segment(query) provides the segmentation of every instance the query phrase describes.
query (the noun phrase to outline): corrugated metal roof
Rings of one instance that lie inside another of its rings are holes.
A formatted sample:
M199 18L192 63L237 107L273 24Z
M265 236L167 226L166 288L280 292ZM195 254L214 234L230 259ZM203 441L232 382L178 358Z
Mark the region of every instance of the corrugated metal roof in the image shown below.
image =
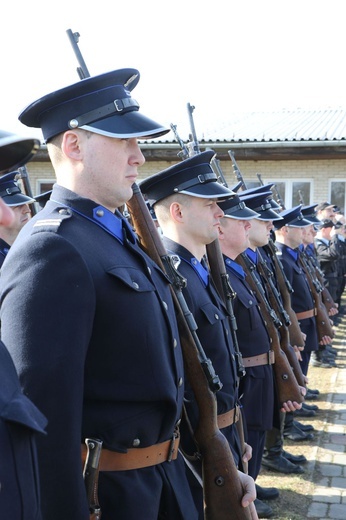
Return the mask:
M198 134L199 141L210 142L271 142L294 141L327 141L346 140L346 109L340 108L323 108L314 110L308 109L285 110L269 112L253 112L231 115L227 115L227 121L220 123L213 128L206 126ZM169 133L165 142L175 142L173 133Z

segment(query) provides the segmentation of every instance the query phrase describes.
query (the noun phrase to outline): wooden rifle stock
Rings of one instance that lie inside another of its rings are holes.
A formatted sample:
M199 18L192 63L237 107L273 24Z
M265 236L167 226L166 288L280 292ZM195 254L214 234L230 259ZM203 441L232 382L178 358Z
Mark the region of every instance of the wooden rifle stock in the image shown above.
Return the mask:
M199 410L199 422L194 433L196 442L202 456L203 486L205 509L204 514L206 520L251 520L251 515L249 507L244 508L241 504L243 492L237 469L228 442L217 426L217 406L215 394L211 390L205 373L201 365L193 336L190 330L173 287L171 291L178 323L179 331L187 377L194 393ZM166 260L168 256L161 239L146 205L138 186L134 184L132 197L127 204L133 225L138 236L142 248L163 271L167 273Z
M299 254L299 261L302 268L307 278L313 298L316 308L316 323L318 338L320 342L324 336L328 336L331 338L333 338L335 334L333 329L331 323L327 310L322 300L321 290L322 288L315 276L311 267L306 259L305 253L300 251Z
M264 248L269 254L272 260L275 270L275 274L278 285L284 308L288 315L290 320L290 324L288 328L290 340L290 344L294 346L301 347L305 347L305 342L296 314L293 310L291 304L291 294L293 290L286 276L281 262L276 253L276 247L273 241L270 238L268 245L264 246Z
M285 353L289 363L293 370L296 379L299 386L306 387L304 374L302 373L301 366L298 360L294 349L290 343L289 330L290 320L288 315L285 310L281 301L280 295L273 279L274 274L266 263L264 259L261 258L258 267L260 272L268 287L269 301L273 309L280 320L281 325L279 325L278 329L280 336L280 344L283 351Z
M219 241L217 238L213 243L207 245L207 254L210 271L213 282L220 296L223 300L227 308L230 319L230 325L234 347L237 367L238 376L243 378L246 374L242 359L242 355L239 348L236 331L237 331L237 324L233 309L232 300L236 295L231 286L225 265ZM242 417L242 412L240 411L239 421L236 424L243 455L246 451L245 442L244 427ZM242 460L241 462L244 473L248 473L248 463Z
M275 355L275 361L273 366L280 407L287 401L296 401L298 404L303 402L303 397L292 368L288 361L287 357L281 347L278 328L282 324L276 315L275 311L271 308L267 299L262 285L254 271L255 267L244 252L235 259L243 268L248 275L247 281L258 299L259 303L259 308L266 323L269 335L271 339L271 345Z

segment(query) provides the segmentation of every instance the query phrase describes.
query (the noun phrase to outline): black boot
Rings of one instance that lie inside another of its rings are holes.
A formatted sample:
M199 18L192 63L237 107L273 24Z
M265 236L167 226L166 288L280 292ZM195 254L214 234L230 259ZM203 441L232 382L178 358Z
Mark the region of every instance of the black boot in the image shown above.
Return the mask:
M268 488L262 487L257 484L255 484L257 497L260 500L270 500L275 499L279 497L279 491L278 489L274 487L270 487Z
M254 502L254 503L258 517L259 518L268 518L274 515L271 507L263 502L257 498L256 498Z

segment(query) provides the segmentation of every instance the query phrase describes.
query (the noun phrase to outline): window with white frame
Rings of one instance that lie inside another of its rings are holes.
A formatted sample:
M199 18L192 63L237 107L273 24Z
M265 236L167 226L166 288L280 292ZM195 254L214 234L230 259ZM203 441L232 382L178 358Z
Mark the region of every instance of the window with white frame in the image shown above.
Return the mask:
M345 203L346 195L345 197L346 189L346 181L342 180L331 180L330 182L329 191L330 195L329 199L331 203L339 207L343 213L345 213L346 207L345 208Z

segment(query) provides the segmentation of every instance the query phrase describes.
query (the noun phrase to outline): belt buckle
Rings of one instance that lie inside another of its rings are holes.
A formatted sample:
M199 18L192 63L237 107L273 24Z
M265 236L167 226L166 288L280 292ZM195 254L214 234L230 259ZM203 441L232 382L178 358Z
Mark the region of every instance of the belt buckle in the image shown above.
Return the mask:
M170 444L169 451L168 455L167 462L171 462L172 460L175 449L175 445L176 441L179 437L179 428L177 427L174 431Z
M270 365L271 365L271 352L273 351L269 350L267 354L267 364Z

